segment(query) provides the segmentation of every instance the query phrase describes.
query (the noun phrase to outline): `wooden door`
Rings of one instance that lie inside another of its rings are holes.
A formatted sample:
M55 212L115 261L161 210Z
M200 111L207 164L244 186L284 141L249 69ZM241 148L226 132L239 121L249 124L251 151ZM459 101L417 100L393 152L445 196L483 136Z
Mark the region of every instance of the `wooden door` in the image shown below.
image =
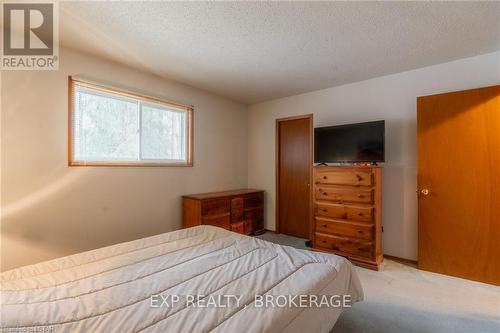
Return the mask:
M500 86L495 86L464 91L421 97L417 98L418 118L418 215L419 229L418 264L421 269L493 284L500 285Z
M277 210L276 214L277 228L278 232L306 239L311 239L311 191L312 167L312 115L303 116L285 119L278 119L276 123L277 141L277 162L276 166L277 170L277 202L276 206Z

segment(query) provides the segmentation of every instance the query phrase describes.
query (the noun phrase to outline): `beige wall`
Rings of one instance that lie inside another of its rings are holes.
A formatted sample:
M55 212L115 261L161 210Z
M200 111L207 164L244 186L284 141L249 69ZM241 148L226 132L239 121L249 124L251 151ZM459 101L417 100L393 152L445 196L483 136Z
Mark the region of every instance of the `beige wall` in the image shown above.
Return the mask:
M266 190L266 228L274 230L274 141L275 119L298 114L314 113L315 126L382 119L387 121L387 162L384 167L383 202L383 249L384 253L416 260L417 231L416 226L416 116L415 100L416 96L500 84L500 53L490 54L253 105L248 110L245 106L181 84L62 48L60 71L10 71L1 73L1 195L2 215L0 241L1 271L24 265L180 228L180 194L210 191L249 186ZM195 106L194 167L190 168L67 168L67 75L78 75Z
M416 187L416 96L500 84L500 52L480 56L383 77L253 105L249 107L248 152L249 169L248 182L249 187L261 188L267 191L266 212L266 228L275 229L274 213L275 177L275 119L295 115L313 113L315 126L322 126L382 119L386 119L386 160L383 179L383 249L384 253L404 258L417 259L417 204L415 191Z
M1 183L2 220L1 225L1 270L7 270L16 267L103 246L181 228L180 194L247 187L247 119L246 106L213 95L209 93L93 57L62 49L59 71L10 71L1 73ZM76 74L175 101L194 105L194 167L188 168L135 168L113 167L91 168L67 168L67 76Z

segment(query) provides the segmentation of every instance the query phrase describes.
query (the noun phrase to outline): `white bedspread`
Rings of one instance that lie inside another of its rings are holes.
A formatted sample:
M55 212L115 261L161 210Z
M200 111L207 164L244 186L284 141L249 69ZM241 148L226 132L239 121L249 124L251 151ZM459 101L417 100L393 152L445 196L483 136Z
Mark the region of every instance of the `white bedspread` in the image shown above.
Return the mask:
M115 245L5 272L0 275L1 289L1 330L14 332L16 328L30 329L18 332L41 331L39 326L45 326L45 331L62 332L276 332L282 331L329 332L343 308L321 307L258 307L255 303L255 295L351 295L353 302L363 299L362 289L356 273L348 261L338 256L294 249L209 226L200 226ZM187 295L201 295L212 300L217 295L239 295L239 304L223 307L201 307L202 302L187 304ZM167 302L158 307L158 296L166 299L172 295L182 296L177 303Z

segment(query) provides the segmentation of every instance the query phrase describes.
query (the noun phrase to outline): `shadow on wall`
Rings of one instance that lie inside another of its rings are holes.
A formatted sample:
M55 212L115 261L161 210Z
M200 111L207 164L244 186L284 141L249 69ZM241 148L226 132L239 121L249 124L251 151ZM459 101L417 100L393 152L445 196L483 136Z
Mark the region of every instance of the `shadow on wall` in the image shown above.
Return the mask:
M23 211L48 199L65 188L70 186L79 178L83 177L85 174L81 172L70 172L55 180L52 180L47 184L36 190L28 193L13 201L6 204L2 203L2 222L10 217L20 213ZM3 224L4 227L7 223Z
M69 247L70 239L73 244L84 241L82 231L71 220L61 221L56 214L62 210L72 209L68 207L57 207L58 198L70 196L72 194L67 190L80 182L85 182L85 172L79 172L75 170L64 174L58 178L52 179L46 184L36 190L28 191L9 202L2 202L1 230L2 246L1 271L30 262L25 256L30 257L36 261L50 253L63 253L65 248ZM47 215L46 212L52 212ZM36 260L33 256L37 256Z
M382 224L385 230L382 236L382 247L385 254L412 259L416 259L417 255L417 224L416 213L417 209L416 182L416 161L412 157L412 152L416 150L416 119L386 119L386 162L383 168ZM407 253L401 253L401 249L405 249Z
M129 170L112 168L108 170L91 168L66 168L59 172L59 176L37 190L30 191L11 202L2 202L1 241L1 271L29 264L122 242L173 230L180 228L180 199L177 194L165 195L160 199L153 195L150 201L143 198L156 190L153 182L159 183L154 170L152 176L131 178ZM160 182L156 188L164 188ZM110 177L111 172L115 177Z

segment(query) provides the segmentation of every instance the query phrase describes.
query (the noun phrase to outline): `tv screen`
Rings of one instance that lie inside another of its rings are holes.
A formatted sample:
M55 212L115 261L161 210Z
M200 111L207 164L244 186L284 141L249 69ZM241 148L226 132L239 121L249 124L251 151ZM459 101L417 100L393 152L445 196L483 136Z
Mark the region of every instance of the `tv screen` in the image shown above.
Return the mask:
M385 145L385 121L378 121L327 127L314 128L314 159L315 163L361 162L385 162L385 157L384 153Z

